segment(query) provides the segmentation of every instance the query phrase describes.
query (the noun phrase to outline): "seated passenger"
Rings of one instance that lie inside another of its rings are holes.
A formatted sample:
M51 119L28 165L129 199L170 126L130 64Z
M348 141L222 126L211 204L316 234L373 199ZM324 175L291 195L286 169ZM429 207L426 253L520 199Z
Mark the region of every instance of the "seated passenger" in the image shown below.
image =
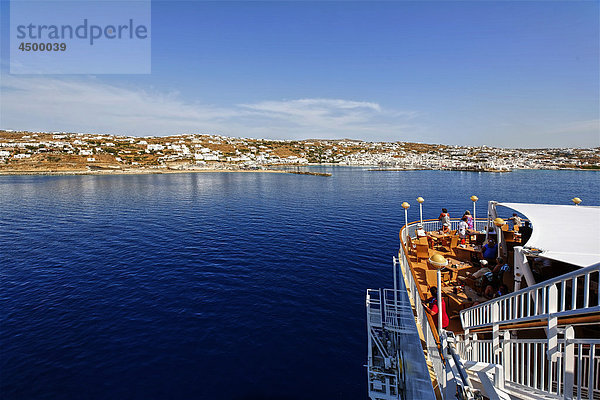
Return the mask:
M510 267L507 263L505 263L502 257L498 257L496 261L496 265L492 270L494 274L499 282L503 282L503 276L506 271L509 271Z
M450 234L450 224L448 223L444 223L440 232L440 233L445 234Z
M503 284L501 284L496 292L493 297L495 298L503 296L509 293L509 290L507 285Z
M494 239L490 238L489 237L488 243L487 243L483 246L481 250L483 259L485 259L489 263L493 262L496 258L498 253L498 246Z
M438 320L438 315L437 317L439 311L437 302L437 298L438 292L436 286L430 288L431 297L424 304L426 312L430 314L434 318L434 322L437 328ZM442 327L445 328L449 325L449 319L446 310L446 305L444 300L442 297Z
M418 223L416 232L417 238L423 237L426 237L427 235L422 225Z
M483 275L478 283L478 286L483 289L483 296L489 299L493 298L495 294L499 287L500 283L496 279L492 272L488 272Z
M487 273L491 273L491 271L488 267L488 262L485 260L480 260L481 268L477 271L472 274L472 278L474 279L478 279L485 275Z
M483 297L485 297L487 299L493 299L496 292L496 288L494 288L494 285L490 284L486 286L484 291L483 292Z

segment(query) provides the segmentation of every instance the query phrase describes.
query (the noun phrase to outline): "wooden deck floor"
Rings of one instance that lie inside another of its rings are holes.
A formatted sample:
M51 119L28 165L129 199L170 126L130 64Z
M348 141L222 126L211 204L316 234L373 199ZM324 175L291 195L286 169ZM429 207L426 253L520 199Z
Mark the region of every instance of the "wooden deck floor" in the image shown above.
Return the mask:
M412 251L408 254L408 258L417 281L424 296L423 300L427 300L427 297L430 296L429 290L430 286L434 286L436 282L430 279L429 285L427 281L427 271L431 271L435 271L435 269L429 267L426 259L417 260L416 251ZM456 333L462 333L463 331L460 321L459 314L460 310L465 308L465 304L458 304L447 297L447 295L443 294L446 305L447 314L450 319L450 323L447 329ZM440 254L451 262L462 262L454 253L447 248L441 247L436 248L428 250L430 257L436 253ZM473 267L469 270L461 271L459 275L464 275L466 271L473 272L477 267ZM442 286L449 285L449 281L443 279ZM444 273L443 277L448 274ZM429 273L433 276L433 272Z

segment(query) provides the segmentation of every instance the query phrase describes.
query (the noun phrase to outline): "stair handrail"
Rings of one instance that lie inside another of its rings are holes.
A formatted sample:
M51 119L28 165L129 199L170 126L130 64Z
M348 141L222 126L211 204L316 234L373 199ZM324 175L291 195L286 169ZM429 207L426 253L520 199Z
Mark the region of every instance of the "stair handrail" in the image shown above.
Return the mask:
M593 265L580 269L517 291L466 309L460 312L460 317L463 329L470 329L491 326L500 322L504 324L509 323L522 322L544 318L551 314L556 317L574 315L583 313L600 311L600 286L598 290L598 300L596 306L589 306L590 275L595 272L600 272L600 262ZM584 300L580 308L577 301L577 279L584 277ZM570 306L567 310L566 287L567 281L573 281ZM559 283L561 288L560 297L558 293L558 287ZM496 305L498 306L498 312L493 312ZM555 300L558 304L552 304Z

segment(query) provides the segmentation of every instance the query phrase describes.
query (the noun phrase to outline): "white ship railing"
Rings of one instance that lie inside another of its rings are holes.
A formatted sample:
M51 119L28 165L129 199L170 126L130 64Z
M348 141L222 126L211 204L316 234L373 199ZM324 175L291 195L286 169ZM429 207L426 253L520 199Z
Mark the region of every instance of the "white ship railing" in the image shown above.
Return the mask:
M384 326L393 331L402 332L406 326L410 326L413 321L407 321L407 318L412 318L412 311L401 309L401 302L395 300L400 297L399 292L395 294L393 289L383 289L379 290L373 289L367 289L367 312L370 324L375 327L380 327Z
M426 219L428 220L423 220L423 227L425 231L437 231L442 229L442 223L438 220ZM474 224L474 230L480 232L484 232L486 226L488 222L487 219L483 219L477 218ZM416 232L417 226L421 222L415 222L409 223L408 228L408 233L412 238L416 237ZM451 223L450 230L457 230L461 219L451 219ZM403 237L404 240L406 244L406 237Z
M404 291L388 289L368 289L366 298L368 345L368 361L367 365L369 397L374 400L403 400L415 398L424 399L435 399L434 390L422 351L414 346L421 346L411 306L407 299ZM394 268L398 262L394 260Z
M438 331L432 330L433 322L430 315L426 312L422 302L419 286L415 279L410 266L408 258L404 250L407 239L407 229L402 229L401 234L403 243L400 247L398 260L405 282L407 293L410 301L415 311L417 323L423 334L427 351L427 357L432 364L435 373L437 377L442 377L443 367L443 362L440 354L438 345L439 341ZM414 228L417 224L415 223L408 226L408 232L410 232L410 227Z
M547 357L548 351L548 342L544 339L511 339L508 332L504 333L504 338L500 340L500 347L496 350L492 339L481 340L477 338L477 334L472 335L468 338L461 336L457 337L456 347L461 358L466 360L501 365L504 372L505 387L510 391L526 393L528 397L540 397L544 396L569 399L600 399L600 339L573 339L573 328L569 327L564 331L564 337L557 341L557 356L554 362Z
M600 311L600 284L599 280L600 264L596 264L558 277L498 298L460 312L462 327L467 330L476 328L489 327L499 323L505 324L518 323L534 320L565 317Z
M439 336L432 318L425 310L422 301L425 296L420 291L420 286L414 276L406 253L408 236L416 237L416 230L421 221L408 224L400 232L401 243L398 255L398 259L394 259L394 263L400 266L408 297L416 315L416 321L424 339L427 359L431 364L437 379L442 397L454 397L460 387L468 392L465 398L472 398L471 388L465 388L466 383L460 378L458 371L463 366L455 366L450 358L443 356L444 352L441 347ZM433 231L441 229L441 224L439 220L423 220L423 228L427 231ZM478 230L483 230L487 223L486 219L478 220L475 226ZM451 229L458 229L459 220L451 220ZM372 315L374 320L383 318Z
M397 321L402 318L396 305L397 292L387 289L368 289L366 298L367 318L367 326L369 338L369 357L367 366L369 393L375 394L377 399L389 400L401 398L402 390L401 384L404 380L403 369L397 366L401 361L399 355L388 344L385 337L380 336L377 332L383 333L383 328L388 329L399 326ZM378 350L373 352L372 347L373 343ZM386 338L391 341L394 338ZM375 358L379 359L377 364ZM391 373L385 371L396 371Z

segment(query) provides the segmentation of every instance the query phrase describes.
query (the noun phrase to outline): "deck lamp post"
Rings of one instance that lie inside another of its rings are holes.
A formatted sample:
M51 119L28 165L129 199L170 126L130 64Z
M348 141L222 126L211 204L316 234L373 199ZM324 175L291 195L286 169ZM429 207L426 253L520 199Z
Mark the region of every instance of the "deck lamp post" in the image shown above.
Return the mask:
M404 208L405 218L405 223L406 229L408 229L407 212L407 211L410 207L410 204L408 202L404 202L400 205Z
M408 202L404 202L400 205L404 208L405 218L405 233L407 237L409 235L408 228L407 211L410 207L410 205ZM396 268L394 265L394 296L395 306L397 306L397 283L396 272ZM404 258L402 258L401 262L404 263ZM402 242L399 247L402 248Z
M574 206L578 206L582 201L580 198L576 197L575 196L572 200L572 202L576 205Z
M448 265L448 260L444 258L441 254L436 253L429 258L429 262L437 271L437 294L438 316L438 332L441 338L442 324L442 293L441 270Z
M419 202L420 208L420 220L421 224L423 224L422 207L422 203L423 205L424 199L422 197L418 197L416 200Z
M473 203L473 227L477 232L476 219L476 202L478 201L478 197L474 195L470 197L470 198Z

